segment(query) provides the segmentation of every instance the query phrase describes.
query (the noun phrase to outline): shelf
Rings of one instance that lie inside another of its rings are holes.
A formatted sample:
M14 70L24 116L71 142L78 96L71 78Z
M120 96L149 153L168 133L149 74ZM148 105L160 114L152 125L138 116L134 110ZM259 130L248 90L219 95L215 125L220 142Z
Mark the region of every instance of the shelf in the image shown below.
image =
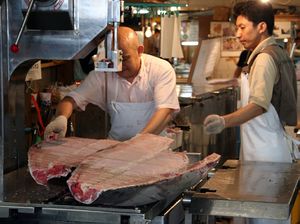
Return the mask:
M161 2L157 3L143 2L124 2L125 6L130 6L144 8L151 7L155 8L155 7L159 8L170 7L185 7L188 5L186 4L170 3L159 3Z
M293 15L283 14L281 15L275 15L275 21L287 21L296 22L300 22L300 20L299 15Z
M188 78L178 78L177 76L176 81L176 83L179 84L187 84L188 82Z
M43 68L47 68L56 66L64 64L66 64L66 61L57 60L53 60L53 61L46 62L42 62L41 66L42 70Z

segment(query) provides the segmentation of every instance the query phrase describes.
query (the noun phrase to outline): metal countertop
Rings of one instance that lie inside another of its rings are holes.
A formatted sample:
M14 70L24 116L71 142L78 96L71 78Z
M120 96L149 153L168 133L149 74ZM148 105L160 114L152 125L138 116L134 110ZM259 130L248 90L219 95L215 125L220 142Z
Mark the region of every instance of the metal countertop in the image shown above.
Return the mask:
M149 204L138 206L123 207L119 206L91 205L86 205L75 201L68 189L66 182L67 178L66 177L50 179L47 186L38 185L31 176L27 167L24 167L8 173L4 176L5 195L4 200L0 204L0 219L4 217L9 217L9 209L17 210L22 214L29 214L34 215L38 210L39 216L50 216L54 219L72 221L77 220L82 220L92 222L97 221L97 223L123 223L118 221L125 217L130 217L130 220L134 220L138 223L148 223L150 220L159 219L165 214L166 214L181 201L181 192L175 195L171 195L162 200ZM192 164L202 159L202 155L198 153L188 153L189 161ZM201 179L198 183L202 183Z
M224 164L224 168L218 169L212 178L208 180L198 192L188 192L185 200L190 202L190 212L194 214L238 217L257 218L288 219L300 187L300 162L291 164L285 163L249 162L241 164L236 160L229 160Z

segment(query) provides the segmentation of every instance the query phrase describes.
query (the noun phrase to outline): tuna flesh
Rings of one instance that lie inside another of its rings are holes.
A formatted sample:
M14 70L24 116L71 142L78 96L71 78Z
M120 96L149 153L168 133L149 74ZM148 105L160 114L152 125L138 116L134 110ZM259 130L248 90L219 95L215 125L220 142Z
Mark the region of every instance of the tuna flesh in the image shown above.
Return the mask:
M202 160L195 162L191 162L185 152L174 152L170 150L173 140L169 138L150 134L141 134L125 142L119 142L111 140L98 140L72 137L57 141L49 142L44 142L39 146L32 146L28 152L30 173L37 183L46 185L48 180L54 177L66 176L71 172L71 168L75 168L67 182L70 191L75 199L80 202L86 204L93 204L127 206L135 206L142 205L165 199L170 196L177 195L196 184L206 176L207 172L217 164L220 158L219 154L212 154Z
M119 143L118 141L110 140L102 140L82 138L73 137L69 137L61 140L53 141L43 141L41 144L32 146L28 152L28 164L29 170L31 175L37 183L42 185L46 185L48 180L57 177L67 176L71 172L71 168L77 167L81 163L83 159L90 155L91 155L100 150L111 147Z

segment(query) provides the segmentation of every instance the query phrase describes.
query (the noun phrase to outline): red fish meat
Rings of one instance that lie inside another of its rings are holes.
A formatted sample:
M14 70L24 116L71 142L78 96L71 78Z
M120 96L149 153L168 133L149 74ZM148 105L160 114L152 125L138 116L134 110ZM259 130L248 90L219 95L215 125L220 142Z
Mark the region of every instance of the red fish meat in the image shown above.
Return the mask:
M37 183L42 185L46 185L48 180L57 177L67 176L71 172L71 168L76 167L81 163L83 159L90 155L91 155L100 150L111 147L119 143L118 141L110 140L102 140L82 138L73 137L69 137L61 140L55 141L44 141L39 145L35 145L30 148L28 152L28 165L31 175Z
M202 161L192 164L189 163L189 159L185 152L173 152L167 149L166 144L163 148L163 143L158 141L159 139L166 139L161 137L152 140L147 136L143 136L143 140L138 138L119 144L110 150L100 151L85 159L73 173L67 182L70 190L76 200L86 204L90 204L95 202L100 204L137 205L140 203L150 203L156 200L164 199L168 194L175 194L179 192L169 192L162 186L163 191L158 194L158 185L177 178L179 182L183 180L182 187L175 187L181 190L191 186L200 180L207 172L211 168L218 162L220 156L216 154L211 155ZM129 197L128 189L138 189L135 194L140 194L139 198L130 202L127 200L122 202L120 192L124 191L125 197ZM148 196L141 196L140 188L145 188L156 185ZM117 193L109 195L109 197L104 194L111 191ZM102 200L102 195L107 198L109 200ZM175 185L180 183L172 182Z

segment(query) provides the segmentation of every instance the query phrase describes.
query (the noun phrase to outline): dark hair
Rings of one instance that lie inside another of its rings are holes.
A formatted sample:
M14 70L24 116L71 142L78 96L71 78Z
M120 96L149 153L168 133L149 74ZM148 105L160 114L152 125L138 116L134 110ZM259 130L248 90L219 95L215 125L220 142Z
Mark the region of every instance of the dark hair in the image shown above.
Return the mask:
M261 22L265 22L267 25L268 34L271 35L273 34L274 24L274 14L272 6L270 3L264 3L257 1L248 1L244 2L240 2L235 5L233 11L233 17L235 22L237 18L240 15L245 17L250 21L256 26L257 25Z

